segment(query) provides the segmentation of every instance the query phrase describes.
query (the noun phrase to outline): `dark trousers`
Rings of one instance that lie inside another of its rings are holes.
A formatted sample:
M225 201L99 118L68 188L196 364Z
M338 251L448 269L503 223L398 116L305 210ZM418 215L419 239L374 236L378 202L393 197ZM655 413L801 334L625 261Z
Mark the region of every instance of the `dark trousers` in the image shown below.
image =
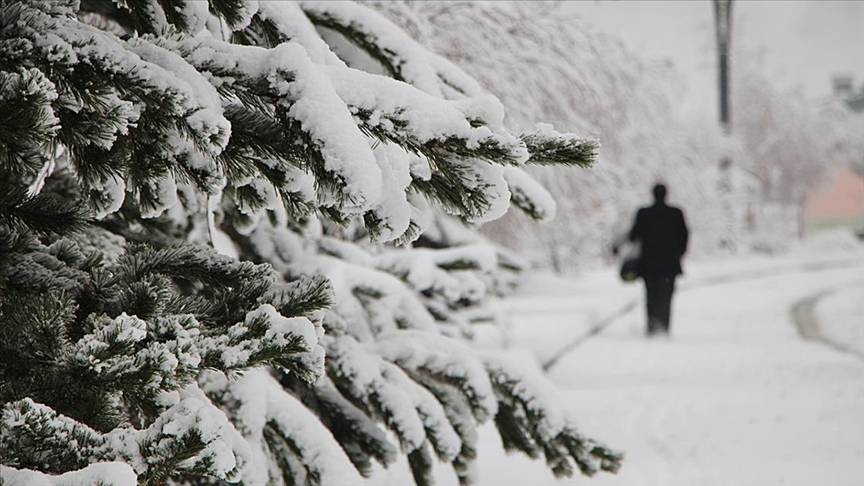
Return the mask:
M645 283L646 295L647 327L647 334L652 335L660 332L668 334L670 325L671 304L675 286L675 275L648 275L643 277Z

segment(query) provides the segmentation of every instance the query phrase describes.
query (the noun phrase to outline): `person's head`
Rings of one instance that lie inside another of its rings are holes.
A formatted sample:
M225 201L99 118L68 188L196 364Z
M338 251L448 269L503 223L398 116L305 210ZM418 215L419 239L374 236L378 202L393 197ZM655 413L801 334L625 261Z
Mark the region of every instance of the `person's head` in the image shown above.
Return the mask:
M667 193L667 189L665 185L660 183L654 185L652 192L654 197L655 203L665 203Z

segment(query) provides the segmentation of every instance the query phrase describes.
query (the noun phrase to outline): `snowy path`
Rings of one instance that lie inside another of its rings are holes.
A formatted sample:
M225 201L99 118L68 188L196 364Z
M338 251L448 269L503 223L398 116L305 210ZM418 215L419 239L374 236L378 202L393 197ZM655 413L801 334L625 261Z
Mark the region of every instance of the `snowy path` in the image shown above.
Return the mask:
M825 336L864 348L864 324L860 318L864 303L864 248L856 243L842 248L810 248L778 258L751 258L690 265L674 303L673 338L647 341L643 336L642 285L622 285L612 270L592 272L571 280L541 275L530 277L519 294L503 303L501 313L510 323L503 344L529 350L515 355L527 362L546 362L576 338L581 342L562 358L548 374L562 388L562 400L586 433L622 450L628 455L620 474L556 480L542 462L504 453L492 425L481 427L477 474L481 486L627 485L632 486L859 486L864 485L864 358L801 337L791 310L817 295L826 295L809 303ZM409 481L406 467L396 467L374 484L401 485ZM457 485L453 472L443 467L437 469L437 485ZM595 334L590 330L605 319L610 323ZM501 345L491 332L488 346ZM634 299L640 305L621 311Z
M642 336L642 308L633 309L563 358L549 375L565 389L564 398L587 432L627 451L625 466L618 476L603 476L590 480L589 484L664 485L833 485L856 486L864 483L864 361L818 342L803 340L791 319L790 310L797 302L823 290L862 282L862 266L850 266L812 271L784 272L705 286L695 286L676 295L672 340L645 340ZM567 321L575 328L597 320L587 317L591 312L569 302L592 299L565 294L579 289L558 283L510 303L516 335L531 335L539 357L560 346ZM586 484L584 480L556 481L540 465L499 454L497 458L480 455L480 484ZM618 305L632 297L635 290L618 288ZM496 440L493 433L483 437L490 444ZM608 304L610 300L599 297L592 302ZM745 264L746 272L759 271Z
M568 387L579 415L590 419L591 430L628 451L627 467L615 478L604 478L597 484L802 484L831 484L858 485L864 478L864 362L815 342L802 340L789 319L789 305L817 289L860 279L860 269L821 272L794 277L784 276L691 290L676 301L675 337L669 341L646 341L633 335L634 328L641 328L641 312L588 343L563 361L552 377Z
M833 286L799 301L792 307L792 317L803 336L818 340L840 351L853 354L864 360L864 275L861 280L842 286Z
M709 271L707 275L684 281L683 286L679 281L677 296L690 290L707 286L728 284L769 277L777 277L803 273L808 274L838 268L850 267L864 264L860 259L852 258L804 262L798 262L745 270L738 268L731 271L713 273ZM557 365L559 361L575 350L579 345L601 332L641 306L643 297L634 295L602 318L587 325L585 330L575 336L549 356L541 360L544 370L548 371ZM825 296L837 290L835 285L800 301L799 320L809 321L805 327L812 328L814 339L819 339L821 335L816 331L817 323L811 307Z

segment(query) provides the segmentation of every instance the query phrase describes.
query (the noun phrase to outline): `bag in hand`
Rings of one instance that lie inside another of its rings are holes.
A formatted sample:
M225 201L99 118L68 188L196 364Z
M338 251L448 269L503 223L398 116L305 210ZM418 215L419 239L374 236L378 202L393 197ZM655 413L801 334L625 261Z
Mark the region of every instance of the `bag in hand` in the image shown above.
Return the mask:
M639 257L629 257L625 258L621 266L620 272L620 276L623 282L633 282L639 278L638 268L639 264Z

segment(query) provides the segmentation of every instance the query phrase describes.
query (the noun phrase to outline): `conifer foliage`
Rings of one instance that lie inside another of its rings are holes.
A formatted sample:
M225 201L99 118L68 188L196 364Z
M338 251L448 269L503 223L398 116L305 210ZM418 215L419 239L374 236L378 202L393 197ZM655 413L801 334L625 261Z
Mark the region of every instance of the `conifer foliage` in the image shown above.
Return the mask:
M389 22L362 5L338 2L258 2L254 0L0 1L0 454L0 477L9 484L139 484L239 482L243 484L352 485L405 454L416 484L432 484L435 460L452 465L462 484L472 484L478 424L493 420L506 448L545 459L556 476L617 470L621 455L578 433L545 381L492 352L471 348L472 322L491 318L489 299L507 290L519 261L483 242L463 225L497 219L512 203L539 220L554 215L554 201L521 167L527 164L591 165L597 143L545 127L518 136L506 130L500 103L454 65L422 48ZM381 75L364 70L352 51L331 49L331 44L350 45L383 65Z

